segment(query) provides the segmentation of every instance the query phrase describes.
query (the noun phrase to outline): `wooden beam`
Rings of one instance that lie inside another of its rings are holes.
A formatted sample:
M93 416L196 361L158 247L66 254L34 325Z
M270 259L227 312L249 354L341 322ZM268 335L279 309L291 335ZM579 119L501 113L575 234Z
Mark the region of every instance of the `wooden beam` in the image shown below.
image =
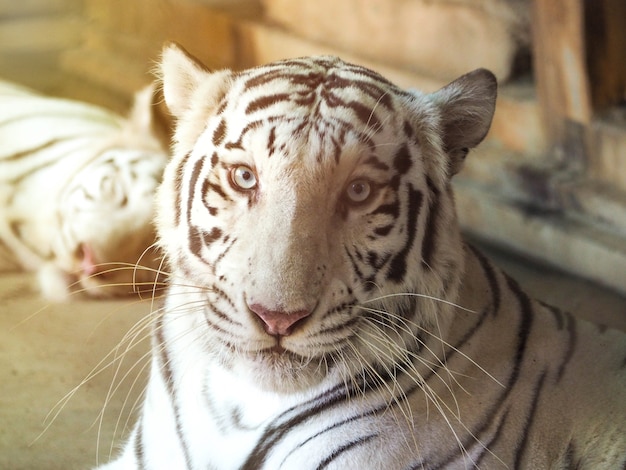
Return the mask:
M584 0L533 0L532 14L534 60L535 75L538 97L549 136L554 143L562 143L568 138L567 121L587 126L591 121L592 115L591 90L587 67L585 41Z

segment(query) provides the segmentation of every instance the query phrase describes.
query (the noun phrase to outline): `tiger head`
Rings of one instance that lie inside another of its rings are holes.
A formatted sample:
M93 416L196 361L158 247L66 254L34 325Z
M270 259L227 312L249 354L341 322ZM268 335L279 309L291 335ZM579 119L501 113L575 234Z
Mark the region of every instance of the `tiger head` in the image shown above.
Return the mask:
M423 329L446 327L453 314L447 303L455 300L463 269L463 252L449 180L461 167L466 153L483 139L489 128L495 106L496 80L488 70L473 71L432 94L403 90L371 70L327 56L286 60L239 72L226 71L210 72L174 44L164 48L161 70L165 101L177 121L173 158L168 165L158 195L157 223L160 246L172 267L171 288L169 311L191 331L211 356L257 385L271 390L292 391L312 386L330 377L354 377L400 363L410 350L419 348Z
M103 297L128 294L136 290L152 290L159 259L154 248L155 235L152 221L154 214L154 195L168 156L153 129L152 112L153 86L149 86L136 95L133 109L129 117L103 137L97 148L92 149L94 156L72 175L64 187L59 200L59 219L63 221L58 237L53 248L60 262L64 262L67 267L66 271L76 276L77 288L92 296Z

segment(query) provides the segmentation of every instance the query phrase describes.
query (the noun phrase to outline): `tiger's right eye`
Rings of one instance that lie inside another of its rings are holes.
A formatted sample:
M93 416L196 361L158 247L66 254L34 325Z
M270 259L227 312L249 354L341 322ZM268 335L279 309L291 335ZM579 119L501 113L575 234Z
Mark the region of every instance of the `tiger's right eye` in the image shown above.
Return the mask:
M244 191L247 191L255 189L257 185L257 178L255 173L252 169L247 166L243 165L239 165L231 169L230 176L231 182L236 189Z
M373 191L372 184L368 180L362 179L358 179L351 182L346 189L345 193L351 203L355 204L359 204L365 202L369 198Z

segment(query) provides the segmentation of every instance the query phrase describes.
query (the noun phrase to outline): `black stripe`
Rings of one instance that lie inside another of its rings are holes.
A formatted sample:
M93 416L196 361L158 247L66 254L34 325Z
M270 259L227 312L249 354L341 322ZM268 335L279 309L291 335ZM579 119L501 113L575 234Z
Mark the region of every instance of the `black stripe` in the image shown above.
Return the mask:
M556 324L557 324L557 328L559 331L563 329L564 323L563 316L563 312L559 309L553 306L542 301L538 302L544 307L554 316Z
M278 467L278 468L282 468L291 455L304 447L312 441L317 438L345 425L349 425L362 418L366 416L370 416L376 414L372 409L368 412L357 416L352 416L341 420L334 423L328 427L310 436L300 443L289 452Z
M530 299L526 295L512 278L506 276L507 284L512 293L516 296L519 304L520 322L517 329L517 343L515 347L515 354L509 377L506 383L502 394L494 401L489 409L485 410L482 421L477 424L472 432L468 434L463 444L461 449L457 449L450 455L443 459L444 462L449 462L461 456L462 448L466 448L470 446L470 441L475 441L491 426L506 400L510 395L519 378L520 374L521 364L526 350L528 338L532 324L533 311ZM446 353L446 357L448 361L456 354L461 345L456 345L452 350ZM428 380L434 375L432 374L425 379ZM472 330L478 331L475 325Z
M561 380L566 367L570 361L575 351L577 343L577 338L578 338L576 329L577 321L571 314L565 312L565 317L567 320L566 327L568 334L568 346L566 351L564 355L557 374L557 383Z
M341 406L352 397L362 399L364 394L370 391L376 391L376 388L372 388L363 377L372 371L364 370L353 378L360 383L352 383L349 387L343 383L308 401L285 411L270 424L257 443L240 470L255 470L262 467L273 447L277 446L281 439L296 427L322 412L327 412L336 406ZM356 415L346 418L345 422L352 421L381 413L389 408L389 404L385 402L380 407L372 409L365 413L359 411ZM381 377L386 381L397 381L397 375L384 371L380 371L375 377ZM319 435L335 428L337 424L332 424L326 428L318 432Z
M517 298L520 308L521 322L518 331L518 341L515 362L515 375L518 376L520 367L526 350L528 336L529 336L534 314L531 301L525 292L523 292L516 281L508 276L506 276L507 284L512 292Z
M20 175L10 179L5 179L4 182L12 185L16 185L34 173L41 171L54 165L68 156L73 155L80 152L84 152L84 146L73 148L61 155L55 154L51 152L47 155L47 159L40 159L41 161L37 161L35 165L28 168L26 172L20 174ZM18 156L21 158L26 158L35 160L34 154L31 153L31 149L21 153L12 155L10 158ZM43 151L48 150L51 148L46 146L36 151ZM91 156L93 160L100 156L102 152ZM55 143L59 143L61 141L55 141ZM3 158L0 162L5 162ZM10 196L13 198L14 194Z
M463 447L457 452L452 453L445 459L437 463L436 466L430 465L426 468L421 462L413 465L409 470L420 470L427 468L430 470L442 470L447 469L453 460L459 457L465 458L463 454L470 454L475 446L480 446L481 449L476 459L472 460L473 468L484 468L479 465L487 454L490 454L489 449L503 436L503 432L510 410L508 409L500 418L496 430L488 442L484 442L476 437L471 444L471 445L466 442L460 445Z
M527 451L530 440L529 437L532 430L536 414L539 401L539 397L543 389L546 375L546 371L543 371L536 385L533 393L531 406L528 412L522 433L522 438L517 447L515 458L515 464L514 468L522 468L521 465L523 458Z
M283 413L278 417L269 425L244 463L239 470L256 470L262 467L273 447L277 445L280 440L293 429L317 414L346 399L347 395L343 384L335 387L315 398L288 410Z
M400 210L400 205L398 200L391 203L385 204L379 206L369 214L374 215L379 215L377 214L389 215L396 219L398 218Z
M415 241L417 232L417 224L423 201L423 192L413 189L412 185L408 183L408 208L406 234L406 241L404 246L393 258L390 263L387 273L387 279L398 283L403 281L407 268L407 257Z
M320 97L324 102L325 105L330 108L343 108L352 110L354 114L361 122L367 126L370 135L372 131L378 132L382 126L373 109L359 101L354 100L350 101L344 100L335 94L325 89L320 92ZM350 123L350 127L354 127L354 123Z
M138 465L138 470L144 470L146 467L145 455L143 445L143 422L140 422L137 428L137 433L135 434L134 449L135 456L137 465Z
M377 437L377 434L371 434L349 442L341 446L335 450L318 465L317 470L322 470L328 468L333 462L336 459L346 452L356 447L365 445L368 442L375 437Z
M354 257L350 252L347 247L344 247L344 249L352 267L352 270L355 275L360 282L362 282L365 280L365 276L361 270L360 270Z
M26 149L20 152L15 153L1 158L0 161L5 162L17 161L30 156L34 154L42 151L47 150L59 143L71 140L81 136L69 136L62 139L55 138L43 143L38 146L31 148ZM55 163L56 159L48 163Z
M230 250L233 246L237 240L237 238L232 239L228 245L225 244L230 240L230 239L229 235L226 235L223 240L223 242L226 246L225 247L215 260L215 261L213 265L213 270L215 271L218 265Z
M177 403L173 377L173 373L170 360L168 353L168 348L163 333L163 316L158 316L155 324L153 333L157 343L156 347L152 348L158 352L156 357L160 372L165 383L172 407L174 416L176 432L186 463L186 469L192 469L190 454L183 432L179 409Z
M501 417L495 432L491 438L488 442L476 441L476 444L482 445L482 449L480 453L474 462L475 468L482 468L481 463L486 455L490 454L490 449L492 449L497 443L504 434L503 430L507 421L510 410L509 408Z
M181 219L181 213L182 209L181 204L181 190L183 185L184 177L184 170L187 163L192 153L188 152L180 163L176 170L175 175L175 184L174 188L175 194L174 210L175 218L175 226L179 227Z
M479 431L475 431L468 435L462 444L460 449L456 449L439 461L436 466L428 468L444 468L451 462L461 455L462 450L479 443L478 436L482 434L492 423L494 418L499 410L501 405L508 394L508 390L506 390L499 400L498 405L492 408L487 414L488 418L478 425ZM455 356L462 347L466 343L480 330L485 320L488 316L488 310L484 310L476 322L471 326L463 337L453 347L448 349L445 354L445 358L449 362L451 358ZM433 377L439 377L438 370L443 366L437 365L436 367L432 367L430 373L423 379L426 383ZM411 389L406 391L407 396L422 390L420 386L415 385Z
M325 79L325 73L314 70L312 66L316 67L329 65L320 61L313 64L309 61L297 62L299 61L285 61L267 66L263 66L249 71L246 75L251 76L244 82L244 92L248 92L254 88L262 86L274 81L283 80L295 85L303 85L314 89ZM294 64L299 70L293 69Z
M388 225L380 227L375 228L373 231L376 236L377 237L372 237L372 239L376 239L379 237L383 237L388 235L395 226L395 224L388 224Z
M187 225L189 228L189 234L187 239L187 243L191 252L200 259L200 253L202 249L202 237L199 230L191 224L191 211L193 206L194 194L202 168L203 159L199 159L194 165L189 180L189 187L187 193Z
M375 107L384 106L387 111L394 111L390 95L380 84L356 79L353 77L343 77L333 73L328 76L324 82L324 89L330 91L337 90L343 91L352 88L356 88L362 93L370 97L375 102ZM357 106L360 110L367 110L367 116L372 117L375 109L370 108L361 101L354 101L346 102L341 100L346 106L351 107ZM366 116L365 122L371 122ZM335 98L338 95L332 94Z
M385 171L389 171L389 166L385 163L380 160L375 156L370 157L362 163L366 165L370 166L377 170Z
M281 78L289 78L293 75L287 74L284 69L276 68L272 69L268 69L262 70L260 74L258 69L250 71L255 74L245 81L244 86L244 91L247 92L254 88L264 85L274 80Z
M393 162L394 168L399 174L403 175L407 173L411 168L413 163L410 151L406 145L402 145L395 155Z
M344 64L344 68L355 74L364 76L370 79L374 80L384 87L388 87L392 88L395 92L398 90L396 85L381 75L374 71L360 66L347 63L349 64Z
M275 149L276 133L276 126L272 126L268 137L268 142L267 146L268 150L268 157L270 157L274 155L276 148Z
M290 97L289 93L278 93L275 94L264 96L257 98L249 103L246 108L245 113L250 114L260 110L264 110L278 103L289 101Z
M261 128L269 122L272 122L272 118L267 118L265 119L261 119L250 122L244 127L238 137L237 141L230 141L224 144L224 149L243 149L243 140L246 134L257 129ZM283 116L283 121L285 121Z
M439 237L438 228L438 223L440 207L440 193L430 178L427 178L427 182L430 192L430 201L428 213L426 217L424 238L422 244L422 263L423 267L431 270L436 248L436 241Z
M577 455L576 450L576 446L573 441L570 441L563 457L562 462L562 468L566 470L572 470L580 468L580 460Z
M213 145L217 147L218 146L222 143L226 135L226 130L227 128L225 119L221 119L218 125L215 129L213 133L212 139Z
M490 261L478 250L473 245L466 245L470 248L474 255L478 260L487 279L491 291L492 301L492 312L494 316L499 312L501 303L501 290L493 267Z
M204 245L204 246L208 246L210 245L221 238L223 234L223 231L217 227L213 227L210 232L204 232L204 230L202 234Z

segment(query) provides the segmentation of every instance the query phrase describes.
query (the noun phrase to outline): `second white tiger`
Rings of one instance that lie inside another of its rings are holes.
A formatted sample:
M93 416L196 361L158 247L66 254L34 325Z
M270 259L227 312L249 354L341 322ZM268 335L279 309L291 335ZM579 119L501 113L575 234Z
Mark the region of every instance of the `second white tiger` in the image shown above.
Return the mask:
M37 272L42 293L47 299L64 300L72 290L80 290L95 296L106 296L131 292L134 285L149 284L154 277L154 268L158 267L153 253L141 256L154 241L154 233L151 221L153 214L153 198L168 156L152 130L152 86L138 94L130 119L125 119L104 109L81 102L42 96L20 86L0 81L0 271L23 269ZM132 268L138 261L144 268Z

